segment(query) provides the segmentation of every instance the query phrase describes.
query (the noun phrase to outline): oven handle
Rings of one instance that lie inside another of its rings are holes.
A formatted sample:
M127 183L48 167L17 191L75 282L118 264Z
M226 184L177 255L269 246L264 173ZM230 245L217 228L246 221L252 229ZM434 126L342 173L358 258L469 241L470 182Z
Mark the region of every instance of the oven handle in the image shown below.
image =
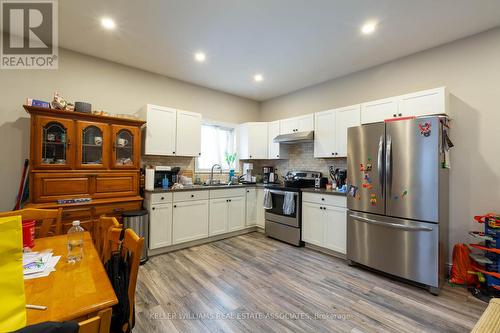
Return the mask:
M297 196L298 194L298 192L283 191L279 190L270 190L269 189L270 193L275 194L285 195L287 193L293 193L294 196Z
M433 229L428 227L415 227L409 226L393 223L386 222L382 222L371 219L350 214L351 215L349 216L358 221L382 226L389 227L406 230L413 231L433 231Z

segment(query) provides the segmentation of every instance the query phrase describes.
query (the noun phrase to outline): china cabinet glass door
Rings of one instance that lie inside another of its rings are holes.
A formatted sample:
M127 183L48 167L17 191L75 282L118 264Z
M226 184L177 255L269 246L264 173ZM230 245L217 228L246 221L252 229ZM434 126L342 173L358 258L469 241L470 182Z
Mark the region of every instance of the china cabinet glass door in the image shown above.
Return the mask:
M109 150L108 146L109 142L109 125L100 123L77 121L77 142L78 146L77 151L77 168L87 169L106 168L108 163Z
M47 167L66 168L71 166L73 161L73 155L71 149L73 130L73 122L71 121L46 117L41 117L39 124L37 133L40 135L39 146L39 151L37 155L35 163L40 167Z
M136 168L139 163L139 133L138 128L126 126L113 125L113 144L112 163L114 168Z

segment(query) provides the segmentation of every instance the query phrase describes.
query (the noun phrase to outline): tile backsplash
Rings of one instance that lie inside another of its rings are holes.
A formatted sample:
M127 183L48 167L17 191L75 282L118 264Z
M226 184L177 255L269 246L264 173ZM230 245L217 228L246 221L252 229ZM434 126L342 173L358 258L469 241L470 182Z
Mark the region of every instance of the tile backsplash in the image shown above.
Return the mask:
M284 175L285 176L288 171L298 170L317 171L321 172L325 177L329 177L329 166L333 165L337 168L347 168L347 158L314 158L314 143L310 142L304 143L288 144L287 146L289 158L285 160L253 160L254 170L253 174L262 174L262 166L271 166L275 168L277 173L282 180Z
M285 160L253 160L248 162L253 163L253 176L262 175L262 166L271 166L275 168L281 180L285 176L288 171L297 170L318 171L322 173L324 177L329 177L329 166L333 165L337 168L347 168L347 158L314 158L314 146L313 142L289 144L287 146L289 158ZM184 170L191 170L194 175L195 165L195 158L189 157L148 156L142 156L142 165L160 165L177 166ZM227 173L222 175L215 173L214 178L223 181L227 181ZM206 173L201 173L199 178L203 181L210 176ZM240 170L242 170L242 163L245 161L240 161Z

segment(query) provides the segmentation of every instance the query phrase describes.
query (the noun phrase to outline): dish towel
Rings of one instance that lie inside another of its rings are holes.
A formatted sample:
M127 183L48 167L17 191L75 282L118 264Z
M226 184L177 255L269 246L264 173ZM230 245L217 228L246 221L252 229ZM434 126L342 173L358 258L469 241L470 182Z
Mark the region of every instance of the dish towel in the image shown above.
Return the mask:
M295 210L295 206L294 193L290 192L285 192L283 207L283 213L286 215L290 215L294 214Z
M265 189L264 192L263 208L266 209L272 209L273 207L272 203L272 199L271 194L269 189Z

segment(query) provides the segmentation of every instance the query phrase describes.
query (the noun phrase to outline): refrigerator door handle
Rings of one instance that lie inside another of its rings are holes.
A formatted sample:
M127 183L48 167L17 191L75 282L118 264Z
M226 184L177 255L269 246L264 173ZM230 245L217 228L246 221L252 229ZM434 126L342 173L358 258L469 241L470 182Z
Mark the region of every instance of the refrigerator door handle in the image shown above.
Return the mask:
M413 231L429 231L427 232L433 231L433 229L428 227L415 227L409 226L393 223L386 222L382 222L367 218L353 215L351 213L350 217L357 221L377 225L404 230Z
M383 170L383 136L380 136L379 141L378 153L378 157L377 162L379 182L381 190L381 195L383 199L384 195L384 189Z
M392 137L389 135L387 135L386 150L386 163L385 167L386 173L386 187L387 197L389 198L391 197L392 181Z

